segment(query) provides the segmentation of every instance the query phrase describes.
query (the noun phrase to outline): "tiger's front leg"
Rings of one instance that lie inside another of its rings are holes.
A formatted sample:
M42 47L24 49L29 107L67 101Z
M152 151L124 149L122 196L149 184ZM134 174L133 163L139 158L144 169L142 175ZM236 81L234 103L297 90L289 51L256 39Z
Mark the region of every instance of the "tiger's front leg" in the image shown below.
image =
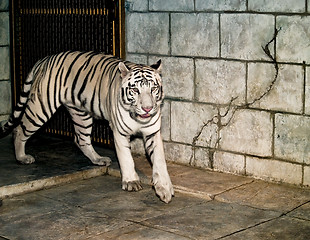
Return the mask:
M167 167L165 159L162 139L160 131L157 132L150 135L144 136L144 140L145 148L152 162L153 168L152 178L153 183L156 193L160 198L160 199L166 203L169 203L174 193L173 185L172 185L170 177L168 173Z
M130 137L121 135L117 130L114 130L113 132L116 151L120 166L122 178L122 189L128 191L138 191L142 189L142 186L138 175L135 170L134 160L133 159L131 154L130 145Z

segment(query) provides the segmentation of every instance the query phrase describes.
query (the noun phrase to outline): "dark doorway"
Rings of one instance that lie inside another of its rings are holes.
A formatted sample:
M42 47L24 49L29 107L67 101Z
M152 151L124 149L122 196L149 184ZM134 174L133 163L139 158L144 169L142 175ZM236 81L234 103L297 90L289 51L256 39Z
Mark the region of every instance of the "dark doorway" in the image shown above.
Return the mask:
M70 50L91 50L114 55L120 57L124 57L124 39L123 35L124 31L124 0L11 0L11 47L12 71L13 107L16 105L22 85L29 72L36 61L46 56L60 52ZM43 131L49 134L66 137L73 137L73 126L69 116L65 109L60 108L52 118L45 126ZM107 147L113 147L113 137L107 121L103 120L96 120L94 123L92 139L95 143L99 143Z

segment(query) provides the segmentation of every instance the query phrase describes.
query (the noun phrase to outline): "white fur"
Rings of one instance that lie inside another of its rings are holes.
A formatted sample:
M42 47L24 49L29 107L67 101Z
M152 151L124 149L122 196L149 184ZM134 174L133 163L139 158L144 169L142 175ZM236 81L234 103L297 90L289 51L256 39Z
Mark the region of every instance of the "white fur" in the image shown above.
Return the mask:
M161 104L163 97L160 74L161 64L160 60L154 67L138 65L127 62L127 66L120 60L112 57L94 53L67 52L45 58L36 64L26 80L24 92L30 94L26 103L25 97L21 97L19 107L24 104L28 105L21 120L21 124L14 131L14 140L16 159L23 164L31 164L36 160L25 152L25 146L27 139L49 119L60 105L64 105L68 110L74 123L75 135L75 143L81 150L95 165L110 165L111 160L96 153L91 143L90 135L92 128L93 116L107 119L113 131L116 150L122 174L122 189L130 191L138 191L142 189L139 177L135 170L135 166L130 149L130 136L141 132L145 142L146 150L149 154L153 165L153 182L155 190L160 199L166 203L170 202L174 192L165 161L163 144L160 132L161 126ZM6 126L12 126L14 122L21 114L21 110L16 110L11 121ZM48 69L52 62L57 64L52 69ZM102 72L100 69L110 69ZM49 100L44 94L49 94ZM101 66L99 69L93 66ZM127 95L122 94L125 90ZM91 74L92 80L88 78Z

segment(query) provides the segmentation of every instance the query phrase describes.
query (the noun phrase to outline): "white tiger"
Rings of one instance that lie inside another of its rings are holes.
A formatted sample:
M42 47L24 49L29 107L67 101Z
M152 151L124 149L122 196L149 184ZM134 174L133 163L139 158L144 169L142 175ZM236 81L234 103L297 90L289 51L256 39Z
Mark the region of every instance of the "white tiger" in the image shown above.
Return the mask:
M92 129L93 117L107 119L113 132L116 151L122 173L122 189L129 191L138 191L142 189L139 177L136 172L130 148L130 136L140 132L143 137L146 151L151 159L153 171L152 175L154 188L161 200L167 203L171 201L174 191L167 169L161 135L161 105L164 97L160 73L161 67L161 60L154 65L150 66L125 62L115 57L93 52L69 51L46 57L37 62L32 69L26 80L17 106L9 119L0 129L0 137L4 137L14 130L14 141L16 160L24 164L30 164L35 161L34 157L25 153L25 143L55 112L61 105L65 105L71 116L74 124L75 134L75 142L81 150L95 165L109 165L112 161L107 157L103 157L96 153L92 145L90 136Z

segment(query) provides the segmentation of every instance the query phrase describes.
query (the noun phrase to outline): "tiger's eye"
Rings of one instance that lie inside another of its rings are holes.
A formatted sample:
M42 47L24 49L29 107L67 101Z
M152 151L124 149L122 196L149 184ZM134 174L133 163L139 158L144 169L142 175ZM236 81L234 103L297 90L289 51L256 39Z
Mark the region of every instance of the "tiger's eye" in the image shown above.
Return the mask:
M151 90L153 92L159 89L157 88L159 87L152 87Z
M139 89L137 88L131 88L131 91L135 93L139 94Z

